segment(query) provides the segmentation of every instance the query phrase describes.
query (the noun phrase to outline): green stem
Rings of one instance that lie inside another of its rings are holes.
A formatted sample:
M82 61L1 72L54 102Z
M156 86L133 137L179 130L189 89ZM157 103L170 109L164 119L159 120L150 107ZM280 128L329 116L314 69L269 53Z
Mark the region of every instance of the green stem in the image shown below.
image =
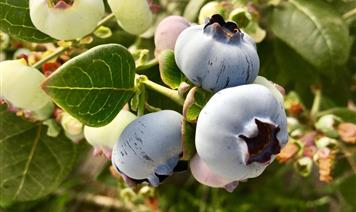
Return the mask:
M333 109L326 110L319 112L316 116L316 118L318 118L325 115L332 114L336 111L337 111L337 108L333 108Z
M137 73L142 73L146 70L158 64L158 60L156 58L152 60L151 60L143 65L138 66L136 69Z
M316 120L318 112L319 112L321 100L321 90L318 88L316 88L314 92L315 92L315 95L312 107L310 113L310 117L313 124Z
M150 112L156 112L161 111L161 109L157 107L155 107L151 105L146 102L145 105L145 109Z
M108 15L104 18L98 22L97 26L94 31L98 29L99 27L103 25L108 21L115 17L114 13L112 13Z
M325 196L323 197L322 197L318 199L311 201L306 201L305 204L307 208L316 208L316 207L324 205L330 202L330 198L329 196Z
M179 95L177 91L158 84L152 81L150 81L146 76L146 79L142 80L142 82L146 87L159 93L167 97L175 102L180 105L183 106L184 102L184 98Z
M342 19L347 19L355 15L356 15L356 8L353 8L353 9L345 13L344 13L342 17L344 18Z
M139 117L143 115L144 115L145 107L146 97L145 86L141 85L140 88L140 92L138 105L137 116Z
M67 47L59 47L52 53L39 61L32 65L33 68L40 69L42 65L56 57L60 55L64 52L70 48L70 46L65 46Z

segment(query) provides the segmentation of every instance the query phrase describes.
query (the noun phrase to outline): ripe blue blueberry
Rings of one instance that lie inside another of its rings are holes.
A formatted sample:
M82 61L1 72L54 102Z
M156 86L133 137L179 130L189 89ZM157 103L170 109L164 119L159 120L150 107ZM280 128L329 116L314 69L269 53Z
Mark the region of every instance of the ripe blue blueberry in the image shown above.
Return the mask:
M226 179L211 171L207 165L205 163L199 156L200 155L196 155L191 159L190 164L190 169L193 176L196 180L202 184L215 188L225 188L228 192L232 192L238 185L238 181L232 181L226 180Z
M232 87L245 84L252 83L258 75L259 69L259 59L254 41L246 34L240 31L236 24L232 22L225 22L220 15L213 15L209 22L205 26L201 25L192 26L184 30L178 37L175 48L175 59L178 66L189 80L196 85L201 86L203 89L215 92L228 87Z
M240 181L260 175L263 171L273 160L287 142L288 138L286 116L283 106L276 98L269 89L261 85L253 84L249 84L232 88L228 88L218 92L212 97L200 113L197 124L196 135L196 147L198 154L201 158L212 171L229 181Z
M163 179L172 174L174 169L177 165L182 152L181 133L182 115L174 111L164 110L163 111L147 114L135 120L128 125L122 133L119 139L113 148L112 159L113 164L129 185L131 185L145 181L154 186L157 186Z

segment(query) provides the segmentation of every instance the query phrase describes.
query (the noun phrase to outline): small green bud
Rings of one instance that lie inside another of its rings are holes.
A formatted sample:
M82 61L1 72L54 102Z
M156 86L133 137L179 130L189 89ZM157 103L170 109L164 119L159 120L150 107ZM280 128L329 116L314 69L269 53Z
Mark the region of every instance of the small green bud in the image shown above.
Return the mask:
M313 160L311 158L307 157L304 157L297 160L294 165L295 169L299 172L298 173L305 177L309 175L310 175L312 168L313 164Z
M65 132L65 135L74 142L77 142L83 138L83 124L79 121L66 112L63 112L61 115L61 125L63 128Z
M250 22L252 19L252 17L250 13L244 8L236 8L230 13L229 18L231 20L237 23L238 27L243 28L247 27Z
M317 147L320 148L328 148L332 150L336 149L336 148L338 141L334 139L324 136L325 137L322 137L315 142Z
M315 124L316 129L317 129L322 132L327 136L333 138L338 138L337 125L342 122L341 118L331 114L327 114L329 115L322 116Z
M1 32L0 33L0 48L1 50L5 49L9 46L10 42L10 38L8 34Z

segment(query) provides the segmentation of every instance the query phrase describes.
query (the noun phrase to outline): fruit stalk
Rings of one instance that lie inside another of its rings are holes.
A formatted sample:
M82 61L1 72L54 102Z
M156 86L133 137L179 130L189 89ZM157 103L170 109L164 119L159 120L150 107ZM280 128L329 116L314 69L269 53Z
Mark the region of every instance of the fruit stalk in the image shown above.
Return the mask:
M146 96L146 87L141 85L140 87L141 92L139 98L138 110L137 115L139 117L144 115L145 108Z
M315 92L315 94L313 102L312 108L310 112L310 118L312 123L314 123L316 120L316 118L320 109L321 97L321 92L320 88L315 88L314 94Z
M347 19L355 15L356 15L356 8L355 8L351 10L345 13L344 13L342 17L344 18L342 19Z
M159 93L167 97L175 102L180 105L183 106L184 102L184 98L179 95L178 92L178 91L170 89L164 86L158 84L150 80L146 77L145 78L142 82L146 87Z
M67 46L63 47L61 47L61 46L57 48L54 52L47 56L43 58L31 66L34 68L39 69L40 69L42 65L46 63L47 61L51 60L56 57L60 55L70 48L70 45Z

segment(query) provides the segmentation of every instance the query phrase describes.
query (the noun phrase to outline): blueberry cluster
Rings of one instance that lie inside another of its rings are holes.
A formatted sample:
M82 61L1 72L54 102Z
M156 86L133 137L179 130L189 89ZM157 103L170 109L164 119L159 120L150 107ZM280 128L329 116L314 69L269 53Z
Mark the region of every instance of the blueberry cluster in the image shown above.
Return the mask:
M274 159L288 140L286 116L283 105L283 97L271 82L258 76L259 68L259 59L254 41L245 33L240 30L234 22L227 22L219 15L213 15L205 25L192 25L181 17L168 17L158 26L155 37L156 49L156 55L166 48L174 50L176 64L191 83L206 90L215 93L200 112L196 125L195 142L197 153L190 162L190 168L193 175L200 183L213 187L222 187L229 191L233 191L240 181L259 176ZM145 181L155 186L177 169L182 151L181 138L181 127L183 118L179 113L172 111L162 111L142 116L131 123L123 132L113 151L113 164L129 183L134 184Z

